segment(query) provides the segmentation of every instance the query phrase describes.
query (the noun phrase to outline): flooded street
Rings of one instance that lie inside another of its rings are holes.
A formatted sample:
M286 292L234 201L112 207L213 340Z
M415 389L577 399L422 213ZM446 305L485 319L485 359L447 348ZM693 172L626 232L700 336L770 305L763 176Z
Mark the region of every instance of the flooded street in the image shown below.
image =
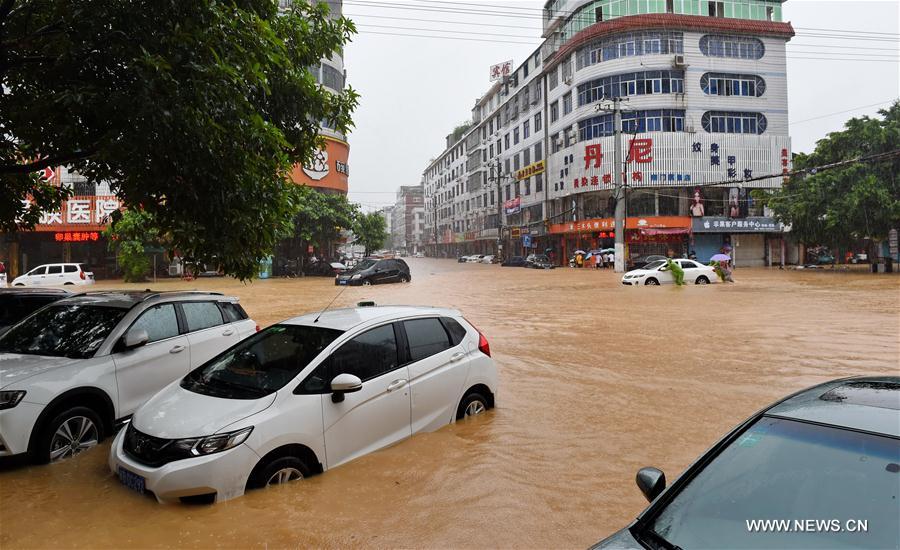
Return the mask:
M900 373L900 277L865 274L742 269L735 272L736 285L624 288L612 271L561 269L546 271L455 263L449 260L411 259L412 284L347 288L335 306L371 299L380 304L422 304L456 307L487 336L502 379L496 409L486 415L413 438L310 479L210 506L162 505L125 489L107 468L108 440L99 448L55 466L4 468L0 473L0 548L136 547L394 547L473 548L479 547L584 548L629 523L647 504L633 482L636 469L649 464L663 469L671 480L730 428L771 401L804 387L840 376ZM328 278L258 280L248 286L226 278L138 285L97 284L97 288L212 289L239 296L246 310L261 326L324 307L339 291Z

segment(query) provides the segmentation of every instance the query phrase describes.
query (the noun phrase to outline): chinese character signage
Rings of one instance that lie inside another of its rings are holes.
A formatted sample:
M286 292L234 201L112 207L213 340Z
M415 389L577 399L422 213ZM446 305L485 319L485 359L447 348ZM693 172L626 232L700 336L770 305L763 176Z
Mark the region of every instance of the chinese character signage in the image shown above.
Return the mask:
M85 232L89 234L96 231L100 231L109 223L110 215L120 208L121 204L116 196L74 196L62 202L60 211L54 212L43 212L38 223L35 227L35 231L56 231L65 230L64 235L75 234L68 231L70 228L76 232ZM93 240L89 238L79 240ZM74 237L68 240L77 240Z
M515 176L517 180L523 180L535 175L545 172L545 162L546 161L542 160L528 165L517 171L516 170Z
M490 81L493 82L500 80L507 77L511 74L512 70L513 61L511 60L498 64L492 65L490 68Z
M614 164L615 136L602 137L586 141L580 141L551 155L547 160L546 172L549 176L549 198L565 196L572 192L586 192L613 188L617 182L633 187L657 187L666 186L696 188L711 184L729 187L739 186L743 188L779 188L782 183L782 177L789 169L790 137L774 135L714 134L678 132L650 132L636 135L621 135L622 166L617 170ZM692 201L692 216L702 217L705 209L702 193L698 200Z
M724 217L701 217L703 218L692 218L692 231L695 233L732 233L755 232L784 232L784 224L770 217L750 217L742 219L735 219Z
M519 213L521 210L521 197L516 197L516 198L505 201L504 206L505 212L509 215Z

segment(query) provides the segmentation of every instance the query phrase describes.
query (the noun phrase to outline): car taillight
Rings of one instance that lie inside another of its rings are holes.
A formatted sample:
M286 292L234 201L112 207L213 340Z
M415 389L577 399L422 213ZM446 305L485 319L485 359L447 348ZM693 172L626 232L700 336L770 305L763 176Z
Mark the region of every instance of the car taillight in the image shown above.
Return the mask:
M81 279L84 280L85 280L86 277L84 272L82 271L80 271L79 274Z
M256 332L259 332L261 329L259 325L257 324L255 328Z
M478 348L481 352L490 357L491 355L489 343L485 336L479 331L479 343Z
M478 349L487 356L491 356L490 348L489 343L483 333L473 324L464 318L468 324L474 328L478 332L479 338Z

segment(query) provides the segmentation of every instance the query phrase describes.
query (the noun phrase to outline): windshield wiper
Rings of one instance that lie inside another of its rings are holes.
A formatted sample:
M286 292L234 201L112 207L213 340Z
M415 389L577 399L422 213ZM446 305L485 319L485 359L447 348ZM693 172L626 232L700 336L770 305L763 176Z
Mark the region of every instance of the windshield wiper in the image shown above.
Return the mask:
M217 385L221 388L235 389L241 391L258 395L260 398L269 392L261 388L245 385L218 378L209 378L200 383L206 384L207 383L213 386Z
M636 533L636 537L652 544L656 549L671 550L683 550L682 548L672 543L656 532L649 528L645 528Z

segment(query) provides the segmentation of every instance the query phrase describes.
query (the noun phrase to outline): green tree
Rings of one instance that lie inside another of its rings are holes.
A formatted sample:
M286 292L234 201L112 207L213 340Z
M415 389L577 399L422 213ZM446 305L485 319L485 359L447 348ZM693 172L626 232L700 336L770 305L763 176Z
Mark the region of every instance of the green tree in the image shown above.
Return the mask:
M301 186L296 189L297 201L299 209L294 222L294 237L300 239L305 243L318 247L325 247L339 239L341 231L352 227L357 214L357 205L350 203L345 195L326 193L305 186Z
M298 1L284 10L273 0L185 1L177 0L0 0L0 205L0 230L33 227L41 211L55 209L69 191L42 183L33 173L47 166L67 165L95 183L107 182L128 207L139 207L150 214L157 234L166 234L183 254L202 262L219 264L228 273L246 279L258 272L259 259L269 254L278 240L291 232L293 218L300 208L296 187L285 180L293 164L307 162L323 142L318 133L321 122L347 133L358 96L350 87L335 95L317 83L309 68L319 66L320 59L340 50L356 30L348 19L330 16L326 5ZM22 205L31 196L34 206Z
M126 211L108 226L104 233L108 240L110 250L116 253L118 262L126 282L139 282L144 281L150 267L150 261L147 254L147 247L159 241L153 237L153 222L152 217L148 212L136 209Z
M781 189L773 193L755 192L755 196L764 200L780 220L791 225L791 233L804 243L826 245L836 248L850 245L855 239L868 238L878 241L885 239L890 229L900 226L900 156L894 156L882 161L854 163L838 168L805 173L793 176ZM862 117L849 120L842 131L830 133L826 138L819 140L813 153L795 155L794 170L804 170L819 166L900 149L900 102L895 102L890 108L879 111L881 118Z
M357 216L353 227L353 231L357 238L357 242L365 247L365 256L381 248L388 237L385 218L378 212L371 212L369 213L362 213Z

